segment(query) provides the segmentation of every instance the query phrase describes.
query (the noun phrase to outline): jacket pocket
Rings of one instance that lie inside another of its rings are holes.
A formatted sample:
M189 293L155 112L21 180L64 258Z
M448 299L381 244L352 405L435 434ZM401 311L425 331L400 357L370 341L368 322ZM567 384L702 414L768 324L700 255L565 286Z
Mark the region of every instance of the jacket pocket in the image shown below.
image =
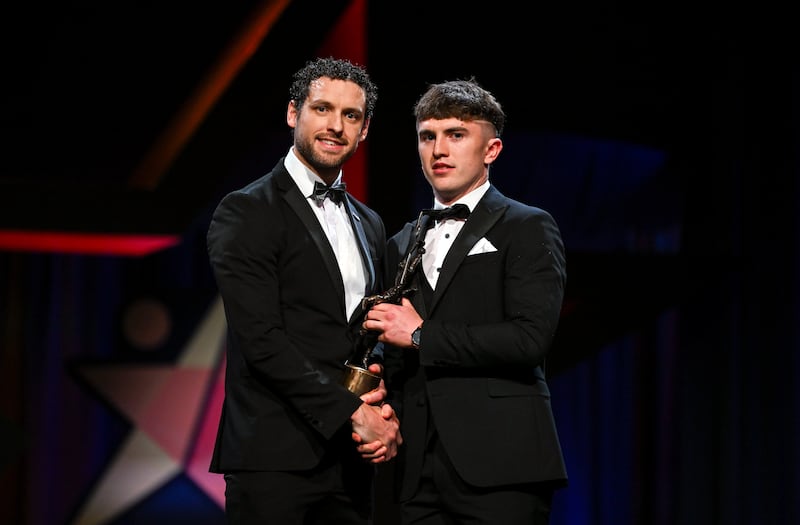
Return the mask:
M487 388L489 396L494 397L527 396L540 396L548 398L550 397L549 389L546 383L538 380L532 383L523 382L499 378L487 378Z

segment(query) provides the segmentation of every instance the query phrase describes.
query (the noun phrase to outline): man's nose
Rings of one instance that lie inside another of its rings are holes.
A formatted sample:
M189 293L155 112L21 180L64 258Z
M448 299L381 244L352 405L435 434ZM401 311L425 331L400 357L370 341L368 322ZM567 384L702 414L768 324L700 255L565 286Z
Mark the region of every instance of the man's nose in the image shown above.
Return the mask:
M342 132L344 125L344 115L335 112L331 112L328 119L328 128L338 133Z
M447 151L445 141L439 139L435 139L433 145L433 155L436 157L447 156Z

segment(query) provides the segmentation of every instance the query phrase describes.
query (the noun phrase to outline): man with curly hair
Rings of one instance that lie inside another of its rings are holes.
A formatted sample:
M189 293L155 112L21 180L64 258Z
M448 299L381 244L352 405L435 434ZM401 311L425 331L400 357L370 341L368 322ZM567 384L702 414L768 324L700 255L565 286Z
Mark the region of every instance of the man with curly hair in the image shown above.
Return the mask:
M364 69L346 60L323 58L310 61L293 76L285 120L293 132L293 145L269 173L224 197L214 212L207 236L209 258L224 305L228 328L224 401L210 471L225 474L226 517L231 524L307 525L328 523L360 525L371 523L374 465L393 458L401 441L399 424L389 405L380 405L387 392L384 385L359 397L342 385L345 364L352 351L363 319L361 299L381 288L380 270L385 247L385 228L378 214L346 192L342 182L342 167L367 135L378 92ZM369 369L379 374L382 365L375 363Z

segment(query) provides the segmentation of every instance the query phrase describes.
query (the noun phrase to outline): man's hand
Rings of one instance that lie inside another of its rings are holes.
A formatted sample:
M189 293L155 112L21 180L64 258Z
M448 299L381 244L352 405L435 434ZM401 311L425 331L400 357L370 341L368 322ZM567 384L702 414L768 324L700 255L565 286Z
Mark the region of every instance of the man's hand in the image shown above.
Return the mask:
M422 324L423 320L414 308L410 300L404 297L400 304L382 303L376 304L368 313L362 324L364 329L381 333L377 340L398 347L404 348L412 347L411 333Z
M365 403L361 405L351 417L353 429L352 439L357 443L357 449L363 458L373 463L380 463L388 461L397 455L398 447L402 444L403 440L399 430L399 420L390 404L379 406L371 406Z
M387 395L387 390L383 379L380 380L379 386L375 389L365 393L360 396L361 400L370 405L379 406L385 399ZM375 375L382 376L383 366L377 363L369 365L368 370Z

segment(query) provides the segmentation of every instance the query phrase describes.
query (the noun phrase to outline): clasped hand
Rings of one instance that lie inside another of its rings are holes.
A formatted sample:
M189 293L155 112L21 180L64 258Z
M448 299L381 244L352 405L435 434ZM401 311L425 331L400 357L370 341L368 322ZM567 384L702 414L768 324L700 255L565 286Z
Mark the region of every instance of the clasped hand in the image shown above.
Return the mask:
M383 403L387 392L384 382L382 379L378 388L359 396L363 402L351 417L352 429L352 438L357 445L357 450L363 459L376 464L388 461L394 457L403 441L399 428L399 420L391 405ZM381 365L373 364L368 368L374 373L381 373Z

